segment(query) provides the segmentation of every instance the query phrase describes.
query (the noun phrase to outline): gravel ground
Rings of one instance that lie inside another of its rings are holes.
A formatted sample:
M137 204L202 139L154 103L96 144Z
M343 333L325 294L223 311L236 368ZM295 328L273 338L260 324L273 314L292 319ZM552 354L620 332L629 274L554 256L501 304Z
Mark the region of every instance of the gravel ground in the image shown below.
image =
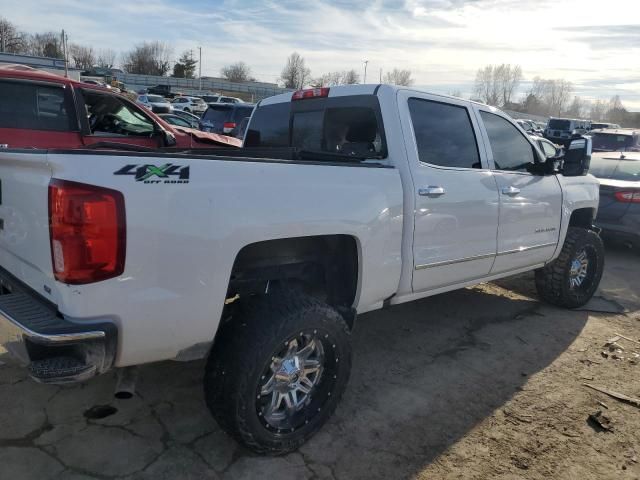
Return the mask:
M352 378L344 398L332 420L298 452L279 458L258 457L243 449L221 432L205 408L201 384L203 362L184 364L166 362L142 367L137 396L129 400L113 399L114 376L110 374L71 388L37 385L0 348L0 479L262 479L461 479L633 479L640 478L640 409L583 386L587 383L640 398L640 345L621 337L611 349L604 344L616 334L640 341L640 254L608 246L605 276L590 310L568 311L538 303L530 274L438 296L361 316L354 332L354 357ZM102 419L89 421L84 414L90 407L112 405L118 411ZM603 427L588 418L599 411Z

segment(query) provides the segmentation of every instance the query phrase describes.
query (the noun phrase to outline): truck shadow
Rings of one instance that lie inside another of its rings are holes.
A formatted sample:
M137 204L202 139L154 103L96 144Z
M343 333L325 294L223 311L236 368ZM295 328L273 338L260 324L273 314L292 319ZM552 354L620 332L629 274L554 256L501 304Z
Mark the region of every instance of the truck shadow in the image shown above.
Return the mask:
M0 406L7 415L0 414L1 424L25 438L36 438L36 431L69 431L68 436L51 439L60 461L72 469L99 474L95 450L109 451L126 441L131 461L118 463L118 474L133 474L145 464L135 464L145 454L159 463L173 463L180 454L185 476L202 471L204 461L223 478L265 478L267 471L278 477L281 468L291 469L291 478L310 476L321 469L326 475L318 478L405 478L414 476L522 389L530 376L548 366L574 341L587 321L587 312L566 312L512 292L508 281L501 287L489 284L444 294L361 316L353 333L354 353L351 381L340 405L329 423L297 452L283 458L257 458L221 432L205 408L202 389L203 361L184 364L165 362L141 367L137 396L130 400L113 400L114 374L105 375L80 386L64 387L43 386L24 380L24 371L0 354ZM90 419L85 413L93 407L110 404L118 411L105 418ZM33 425L22 428L25 418L34 418ZM524 280L513 279L516 290ZM8 440L7 446L25 440Z
M355 350L351 383L334 421L301 449L307 458L330 462L337 477L352 478L405 478L414 475L507 401L525 385L529 376L544 369L566 350L579 334L587 320L587 312L568 312L548 307L536 301L486 292L484 286L449 293L361 317L354 335Z

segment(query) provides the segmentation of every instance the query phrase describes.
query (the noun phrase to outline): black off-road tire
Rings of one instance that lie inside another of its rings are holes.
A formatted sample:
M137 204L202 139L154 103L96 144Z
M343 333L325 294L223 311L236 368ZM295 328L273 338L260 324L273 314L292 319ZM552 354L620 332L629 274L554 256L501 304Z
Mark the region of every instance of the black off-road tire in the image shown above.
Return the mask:
M351 337L349 329L343 318L335 309L299 291L279 292L250 298L240 305L238 313L219 332L207 362L204 379L205 398L208 407L219 425L235 439L256 453L275 455L285 454L296 449L321 428L333 413L346 387L351 369ZM310 405L302 409L309 418L296 431L279 431L266 424L260 413L257 399L265 369L284 344L304 331L316 332L323 341L325 352L325 362L332 362L332 370L326 367L319 385L313 388Z
M592 230L578 227L569 227L563 248L557 259L535 272L535 283L539 296L548 303L567 308L577 308L587 303L591 298L597 289L604 270L604 247L600 236ZM578 288L572 288L570 284L570 278L572 262L583 249L587 254L590 262L586 277L582 285Z

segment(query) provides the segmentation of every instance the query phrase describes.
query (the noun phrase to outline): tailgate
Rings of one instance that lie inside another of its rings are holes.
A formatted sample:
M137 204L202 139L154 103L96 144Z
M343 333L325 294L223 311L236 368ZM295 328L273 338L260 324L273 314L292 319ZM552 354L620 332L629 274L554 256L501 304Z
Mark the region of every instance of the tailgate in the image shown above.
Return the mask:
M0 149L0 265L40 294L51 293L50 287L44 287L52 284L52 266L49 240L48 201L48 187L52 174L48 164L46 151L33 152L4 150Z

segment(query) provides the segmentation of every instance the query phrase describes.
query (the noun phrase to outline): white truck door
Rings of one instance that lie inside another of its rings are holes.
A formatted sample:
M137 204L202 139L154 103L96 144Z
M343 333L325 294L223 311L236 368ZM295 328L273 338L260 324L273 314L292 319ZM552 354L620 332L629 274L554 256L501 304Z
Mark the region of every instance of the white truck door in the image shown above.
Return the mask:
M413 184L415 199L413 249L413 291L418 292L443 287L487 276L495 259L499 201L496 183L489 169L475 117L470 102L462 100L402 90L398 92L398 102Z
M554 174L547 176L529 173L526 169L526 165L535 161L536 152L533 142L522 132L503 113L489 107L476 106L475 110L482 128L490 164L500 192L500 208L497 257L491 273L499 273L544 263L552 258L559 239L562 205L562 191L558 180Z

